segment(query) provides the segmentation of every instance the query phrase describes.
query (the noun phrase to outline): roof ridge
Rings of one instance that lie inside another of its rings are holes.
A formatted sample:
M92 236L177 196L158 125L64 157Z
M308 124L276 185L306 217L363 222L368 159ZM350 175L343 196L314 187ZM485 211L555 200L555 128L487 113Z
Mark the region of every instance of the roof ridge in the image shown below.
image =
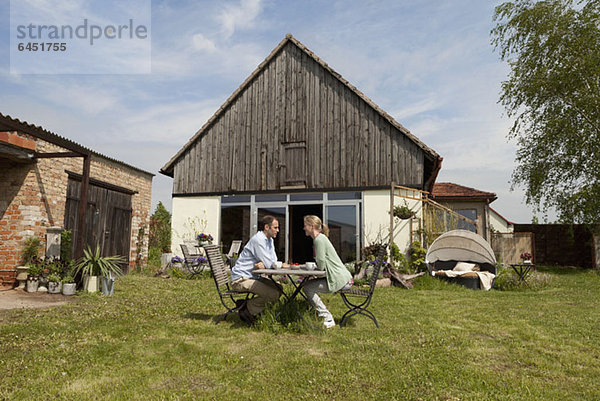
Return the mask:
M446 184L454 185L463 188L468 189L479 192L483 193L487 193L497 195L493 192L481 190L476 188L463 185L450 182L437 182L433 185L435 189L435 185L439 185Z

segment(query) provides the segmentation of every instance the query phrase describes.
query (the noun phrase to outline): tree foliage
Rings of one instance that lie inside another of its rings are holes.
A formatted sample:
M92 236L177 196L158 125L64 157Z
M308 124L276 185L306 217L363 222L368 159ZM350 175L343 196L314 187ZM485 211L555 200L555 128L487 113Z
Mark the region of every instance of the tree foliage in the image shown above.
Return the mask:
M149 247L159 248L163 252L170 252L171 248L171 214L160 201L150 219Z
M517 0L496 6L494 17L497 26L491 31L492 43L504 61L509 63L511 70L507 80L503 82L500 102L515 121L508 136L517 142L516 166L512 178L513 185L525 186L527 203L536 207L537 211L543 211L550 207L555 207L561 220L567 222L598 223L600 214L600 0L581 1L563 0Z

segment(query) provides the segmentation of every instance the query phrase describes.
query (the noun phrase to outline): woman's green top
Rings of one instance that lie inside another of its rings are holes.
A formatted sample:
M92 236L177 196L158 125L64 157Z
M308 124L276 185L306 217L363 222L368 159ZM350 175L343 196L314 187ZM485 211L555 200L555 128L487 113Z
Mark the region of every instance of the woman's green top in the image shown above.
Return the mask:
M321 233L314 239L315 257L317 265L319 270L325 270L327 281L329 292L336 292L346 285L352 278L350 273L342 262L333 246L327 237Z

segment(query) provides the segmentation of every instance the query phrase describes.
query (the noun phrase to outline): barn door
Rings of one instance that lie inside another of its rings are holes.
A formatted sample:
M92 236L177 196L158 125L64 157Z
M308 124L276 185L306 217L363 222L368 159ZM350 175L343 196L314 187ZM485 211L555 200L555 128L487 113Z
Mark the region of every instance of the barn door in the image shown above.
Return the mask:
M283 143L281 148L282 150L281 160L280 183L282 188L306 188L307 167L306 142L293 142L291 143Z
M131 230L131 218L132 212L131 194L122 192L105 186L98 182L90 183L88 198L88 203L86 211L86 230L84 243L94 249L99 245L102 256L122 255L129 262ZM70 176L68 183L64 225L66 230L72 230L73 239L71 253L74 254L75 239L78 235L77 218L81 182L75 177ZM127 268L127 262L123 267Z

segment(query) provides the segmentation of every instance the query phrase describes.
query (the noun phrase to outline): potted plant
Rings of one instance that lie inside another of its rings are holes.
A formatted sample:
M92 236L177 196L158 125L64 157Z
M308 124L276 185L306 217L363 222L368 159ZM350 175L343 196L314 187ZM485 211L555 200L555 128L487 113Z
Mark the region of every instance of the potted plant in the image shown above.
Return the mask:
M62 294L67 296L74 295L76 290L76 284L73 276L69 273L67 273L63 279L62 282Z
M407 219L412 218L415 214L408 206L405 200L403 205L401 205L395 206L393 210L393 215L401 219Z
M197 240L199 246L203 246L212 243L213 239L213 238L211 234L201 233L196 236L196 242Z
M125 261L121 256L101 256L99 247L97 246L95 251L92 251L90 247L84 250L84 254L77 262L75 266L75 273L81 272L84 278L84 289L88 292L95 292L99 290L100 280L102 277L109 296L113 291L112 285L115 277L122 275L122 271L118 264Z
M532 262L532 255L528 252L523 252L525 253L521 253L520 257L522 260L523 264L531 264Z
M28 265L29 269L28 274L26 286L26 292L37 292L39 284L39 279L43 269L41 262L37 258L33 258Z
M61 280L59 275L55 273L51 273L48 277L48 292L53 294L57 294L61 293L62 283L61 285Z

